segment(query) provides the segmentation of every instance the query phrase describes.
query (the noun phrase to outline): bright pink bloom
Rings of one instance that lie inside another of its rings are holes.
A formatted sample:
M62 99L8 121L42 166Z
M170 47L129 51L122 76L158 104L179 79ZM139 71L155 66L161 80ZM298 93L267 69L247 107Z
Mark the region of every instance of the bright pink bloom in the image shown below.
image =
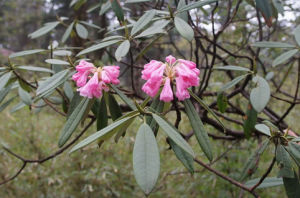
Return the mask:
M76 83L76 84L79 88L76 90L80 92L80 95L86 97L91 98L95 97L98 98L102 96L102 90L107 91L109 90L108 83L117 84L121 81L118 80L119 74L119 67L117 66L105 66L101 68L97 68L91 63L90 63L83 60L76 66L76 70L79 71L73 75L72 78Z
M171 85L176 85L176 97L181 101L186 99L190 97L188 90L190 87L199 85L199 78L200 72L195 63L191 61L180 59L176 60L176 58L170 55L166 57L166 62L165 64L159 61L153 60L149 63L144 66L144 70L142 72L142 78L148 81L143 85L142 89L145 93L152 97L154 97L158 92L163 83L164 85L162 91L160 95L160 100L167 102L173 101L173 93Z

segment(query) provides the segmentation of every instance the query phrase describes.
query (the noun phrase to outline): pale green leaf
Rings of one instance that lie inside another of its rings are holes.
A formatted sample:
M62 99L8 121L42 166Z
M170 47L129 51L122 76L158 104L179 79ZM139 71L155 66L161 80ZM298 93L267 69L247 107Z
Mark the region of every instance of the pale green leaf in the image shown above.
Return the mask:
M121 61L122 58L127 55L128 52L130 48L130 44L129 40L126 40L122 42L117 49L115 53L115 57L117 61Z
M179 17L175 17L174 21L175 25L175 26L177 30L180 34L183 37L189 41L192 41L194 37L194 32L193 30L189 24Z
M270 98L271 92L270 93L270 88L267 81L263 78L259 76L257 76L253 78L253 83L254 81L257 85L257 87L251 90L250 97L250 101L253 107L258 113L262 111L264 109L268 102Z
M273 60L272 66L274 67L283 63L292 57L300 51L297 49L292 49L294 50L290 50L282 54Z

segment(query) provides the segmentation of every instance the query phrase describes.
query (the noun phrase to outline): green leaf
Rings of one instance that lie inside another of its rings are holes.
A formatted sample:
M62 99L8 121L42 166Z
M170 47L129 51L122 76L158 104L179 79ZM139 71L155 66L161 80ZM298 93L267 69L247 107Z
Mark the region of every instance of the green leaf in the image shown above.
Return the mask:
M43 27L28 35L31 39L34 39L39 37L49 32L55 28L60 22L56 21L57 22L51 22L44 24L44 26Z
M133 100L131 100L121 91L115 86L114 85L110 85L110 86L119 96L132 110L136 110L137 109L135 105L132 101Z
M121 61L122 58L126 56L130 48L130 44L129 40L126 40L122 42L117 49L115 53L115 57L117 61Z
M74 22L72 22L68 27L63 35L62 39L62 43L66 43L65 42L68 38L70 35L72 31L74 26Z
M62 60L56 59L46 59L45 62L50 64L57 65L70 65L70 63Z
M237 84L245 78L248 74L244 74L246 75L242 75L235 78L231 81L227 83L223 86L222 87L219 91L219 92L223 92L228 89L229 89Z
M67 50L55 50L54 52L53 50L53 55L58 56L71 56L72 54L72 52Z
M116 43L120 41L118 40L111 40L103 42L102 42L98 44L92 45L92 46L85 49L79 52L76 56L77 57L81 55L89 53L103 48L107 47Z
M112 120L116 121L114 120L116 120L120 117L122 116L121 108L120 107L118 103L112 94L108 94L108 101L106 101L108 104L110 111L110 113Z
M299 47L300 45L300 25L298 25L295 29L293 33L296 41Z
M283 146L279 144L276 148L276 157L277 163L280 169L278 176L280 177L293 178L294 176L294 174L290 158L288 153Z
M275 59L273 61L272 66L274 67L283 63L292 57L300 51L297 49L292 49L294 50L290 50L282 54Z
M75 27L76 29L76 31L79 37L83 39L87 39L88 35L88 31L87 30L84 26L79 23L77 23Z
M182 18L180 19L182 19L186 22L188 22L188 15L187 11L179 13L175 16ZM186 4L185 0L181 0L178 2L177 9L178 10L179 10L183 7L187 5Z
M92 23L91 23L84 21L79 21L80 23L93 28L100 29L102 28L98 26Z
M150 106L150 110L154 109L154 112L159 113L161 113L163 111L164 105L165 103L159 99L158 95L153 101ZM146 116L146 122L151 128L155 135L157 134L159 126L158 125L155 120L154 120L152 116Z
M85 111L89 103L89 99L88 98L84 98L74 110L70 116L69 115L68 119L63 128L61 131L61 134L59 140L59 144L58 142L59 147L62 147L69 139L79 124L83 117L86 111Z
M239 176L239 181L243 181L247 176L251 176L254 172L256 168L256 163L258 159L265 150L270 142L269 139L266 139L258 149L253 153L251 155L245 164L241 173L240 178Z
M194 167L193 162L194 162L193 158L190 154L186 152L178 146L177 145L173 140L169 139L169 141L170 145L174 152L178 160L186 167L188 171L192 174L194 173Z
M246 118L244 122L243 127L246 138L250 138L252 133L254 130L257 119L257 113L253 107L249 103L248 108L246 114Z
M16 105L11 108L10 113L14 113L26 106L22 101L20 102Z
M154 135L151 129L147 124L143 123L140 127L137 133L133 151L133 165L134 175L137 182L146 195L149 195L153 189L157 181L159 175L160 169L160 159L158 146Z
M19 86L18 91L19 96L22 102L25 104L30 106L32 103L31 95L26 91L21 88L21 86Z
M71 84L67 81L66 81L63 86L63 89L66 96L68 97L69 101L71 101L74 95L74 94Z
M226 70L239 71L243 71L250 72L250 70L248 68L239 66L235 66L227 65L229 66L215 67L212 69L219 70Z
M103 42L112 40L116 40L121 41L125 39L125 37L117 35L113 35L115 36L110 36L106 37L100 41Z
M46 94L53 90L64 82L66 79L67 73L68 75L68 70L64 70L62 71L61 71L48 78L44 81L40 82L36 92L36 95L41 97Z
M168 25L170 21L165 20L162 20L155 22L148 28L133 38L141 38L151 36L157 34L164 34L165 32L165 30L163 28Z
M11 86L7 86L7 87L0 90L0 103L3 101L11 89L13 87L10 85Z
M272 6L270 1L268 0L256 0L256 6L261 12L268 26L271 27L272 25Z
M264 179L264 180L256 189L266 188L271 187L278 186L283 184L283 182L282 178L272 177L268 177ZM261 178L258 178L250 180L245 183L245 186L249 188L253 187L254 185L258 183Z
M16 67L16 69L25 70L40 72L44 72L53 73L55 72L51 70L51 69L39 67L33 66L20 66Z
M119 3L118 0L110 0L111 4L111 7L113 11L116 15L120 23L122 23L124 20L124 16L122 8Z
M287 198L299 198L300 196L300 185L298 177L296 173L294 171L294 176L293 178L289 178L283 177L283 182L287 196L289 197Z
M200 105L214 117L215 117L216 121L217 120L224 130L225 132L225 126L219 118L213 111L214 110L211 110L207 104L196 95L190 90L188 90L190 94Z
M200 118L199 115L195 109L194 105L192 103L189 99L187 99L183 101L186 113L189 119L195 135L198 142L201 148L209 160L212 161L213 158L211 145L210 144L208 135Z
M218 93L217 100L217 104L218 108L221 113L225 113L228 103L227 96L222 92L220 93Z
M183 139L178 130L174 127L167 121L163 118L158 115L157 115L153 113L152 115L155 120L158 124L168 136L171 139L180 147L185 151L190 154L190 155L194 157L195 155L192 149L188 143Z
M177 30L180 34L183 37L189 41L192 41L194 37L194 32L192 28L191 28L189 24L179 17L175 17L174 21L175 25L175 26Z
M97 131L98 131L104 128L108 125L108 120L107 109L106 102L104 98L105 97L102 97L100 102L96 101L94 105L97 105L95 104L100 103L96 106L96 110L95 114L96 112L97 124Z
M5 74L0 77L0 90L4 88L11 77L12 73L13 72L9 72Z
M133 115L135 116L126 117L111 124L99 131L98 131L95 133L86 138L73 147L69 153L71 153L81 148L86 146L95 141L103 136L107 135L108 133L113 131L116 128L122 124L128 121L132 118L136 117L138 115Z
M255 129L266 135L270 137L271 135L271 134L270 130L268 126L264 124L256 124L255 127Z
M175 14L186 11L197 8L202 7L202 6L210 4L219 1L217 0L205 0L201 1L198 1L194 2L182 7L178 10L177 10Z
M111 7L111 2L108 0L106 3L102 4L99 14L100 15L102 15L106 13Z
M74 110L79 104L81 100L81 97L77 91L72 98L71 102L70 102L67 114L67 118L71 115Z
M13 97L9 99L4 103L0 105L0 111L1 113L4 109L5 110L6 107L10 105L9 104L17 97Z
M267 81L263 78L259 76L255 76L252 80L257 84L257 87L251 90L250 97L250 101L253 107L258 113L262 111L264 109L268 102L270 98L271 92L270 93L270 88Z
M23 56L34 54L47 51L48 50L40 49L35 49L33 50L29 50L17 52L10 55L9 58L13 58Z
M294 160L298 167L300 167L300 145L297 145L299 144L293 142L289 142L288 144L288 148L287 146L286 148L290 155Z
M279 13L283 14L284 10L282 2L279 0L272 0L273 4L277 11Z
M262 42L257 42L251 45L254 47L270 48L296 48L295 46L287 43L276 42L260 41Z
M132 29L131 32L131 36L133 36L141 30L147 25L150 23L154 16L155 16L156 12L155 10L152 10L148 11L134 24Z
M128 3L137 3L148 2L152 0L127 0L125 1L126 5Z

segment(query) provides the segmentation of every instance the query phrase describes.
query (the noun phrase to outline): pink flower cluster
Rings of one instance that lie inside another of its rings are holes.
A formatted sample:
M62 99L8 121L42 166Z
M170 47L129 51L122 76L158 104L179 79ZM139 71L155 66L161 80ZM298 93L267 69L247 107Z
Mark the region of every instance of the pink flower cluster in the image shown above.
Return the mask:
M173 101L173 92L171 84L176 85L176 97L181 101L186 99L190 97L190 95L187 89L192 86L199 86L199 77L200 71L196 68L196 64L191 61L180 59L176 60L176 58L170 55L170 56L166 57L166 63L154 60L144 66L144 70L142 72L142 78L147 81L143 86L142 89L145 93L152 97L156 95L160 89L161 85L163 85L163 88L160 94L160 100L167 102Z
M115 84L119 84L120 81L118 80L119 72L119 67L117 66L107 66L96 68L93 64L88 62L84 60L81 60L79 64L76 67L77 74L76 72L71 78L75 81L78 88L77 91L79 91L81 96L91 98L95 97L98 98L102 96L102 90L107 91L109 89L107 85L109 83Z

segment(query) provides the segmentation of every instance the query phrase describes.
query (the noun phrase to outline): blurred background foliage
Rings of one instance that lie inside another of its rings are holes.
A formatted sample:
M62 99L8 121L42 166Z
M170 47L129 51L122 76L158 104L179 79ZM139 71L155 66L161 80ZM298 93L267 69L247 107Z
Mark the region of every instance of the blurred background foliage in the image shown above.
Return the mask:
M86 148L87 152L78 152L71 155L65 153L41 165L30 164L18 178L11 182L0 187L0 197L6 198L11 197L30 197L34 198L51 197L143 197L143 194L135 182L132 170L132 152L137 123L131 126L127 136L115 145L111 139L99 149L94 146ZM99 1L90 0L81 8L69 13L69 6L70 0L25 0L0 0L0 63L6 63L8 55L16 51L39 48L47 48L49 42L60 38L55 36L63 33L66 28L60 27L56 29L57 34L49 34L37 40L30 40L27 35L40 27L46 22L56 20L57 16L75 17L82 20L87 18L86 10ZM57 148L57 140L59 136L59 132L65 122L64 118L57 117L50 109L43 109L39 114L35 114L26 107L13 114L7 109L0 114L0 141L21 155L30 158L40 158L49 154ZM176 158L163 137L158 136L161 159L161 172L159 180L154 191L149 197L214 197L218 198L237 197L251 197L239 189L198 166L195 169L195 173L192 177ZM220 140L212 141L215 156L226 155L218 162L212 166L234 178L238 178L244 164L253 150L260 144L261 140L226 141ZM234 31L225 32L221 40L224 46L229 45L239 39L242 44L250 41L240 39L249 33L249 40L257 38L256 34L250 20L248 7L244 6L239 10L237 20L234 27ZM291 41L290 32L300 21L299 15L291 16L291 13L299 12L299 7L293 7L294 1L286 1L285 9L290 10L290 14L280 16L272 37L281 40ZM16 169L20 166L20 162L2 150L0 150L0 178L4 179L15 173ZM274 147L269 147L260 160L259 168L251 178L255 178L264 173L274 155ZM162 57L172 52L168 47L170 44L167 40L152 48L150 52L153 58ZM280 186L258 191L262 197L285 197L284 188ZM296 133L300 128L297 119L300 115L299 107L296 107L286 119L286 121ZM92 21L101 27L115 18L99 16L97 12L90 12L89 19L96 18ZM20 63L29 63L37 66L44 61L40 56L33 55L18 59ZM184 56L189 56L189 49L185 49L185 41L171 34L170 40L174 41ZM219 82L224 80L224 75L215 73L210 82L209 90L215 90L219 87ZM293 85L296 73L291 72L290 76L283 86L287 89ZM279 111L286 108L285 104L277 101L274 104L271 99L270 106ZM180 125L182 131L191 131L185 116ZM192 137L191 144L197 155L203 155ZM82 46L82 40L72 39L70 46ZM247 101L237 98L235 102L240 103L242 107L246 107ZM232 129L240 129L240 126L224 121ZM203 31L209 31L209 23L203 22ZM97 129L93 126L85 136L89 135ZM270 61L270 55L263 57L263 61ZM276 176L277 167L271 172L271 176ZM103 38L101 32L92 36ZM207 126L207 131L214 131L214 128ZM281 49L274 49L271 53L275 54ZM221 17L225 9L218 12ZM137 8L133 6L133 11L138 12ZM205 156L198 156L204 160ZM238 66L244 63L239 61ZM101 57L101 51L97 56ZM176 117L170 113L170 117ZM283 69L278 66L277 70ZM243 6L247 2L243 1Z

